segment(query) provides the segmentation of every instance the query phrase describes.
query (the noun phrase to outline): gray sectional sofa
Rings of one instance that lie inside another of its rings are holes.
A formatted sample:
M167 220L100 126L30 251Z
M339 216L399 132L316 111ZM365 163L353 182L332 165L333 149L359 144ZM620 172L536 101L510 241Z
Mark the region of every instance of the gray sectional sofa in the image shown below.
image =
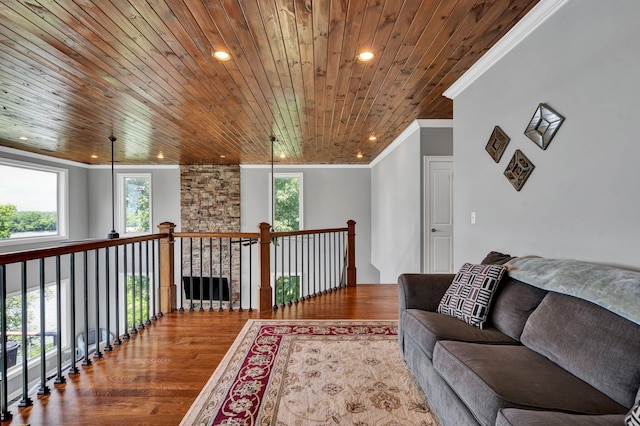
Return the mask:
M399 344L408 365L429 398L434 410L444 426L485 425L625 425L625 418L640 397L640 274L591 264L540 261L531 268L528 261L518 264L503 277L493 297L487 327L479 329L451 316L437 313L438 305L455 274L404 274L399 277ZM519 267L535 270L526 280L544 281L533 285L516 278ZM500 263L511 258L492 252L482 263ZM618 306L609 306L621 298L626 299ZM554 269L563 270L557 275ZM536 269L543 262L544 268Z

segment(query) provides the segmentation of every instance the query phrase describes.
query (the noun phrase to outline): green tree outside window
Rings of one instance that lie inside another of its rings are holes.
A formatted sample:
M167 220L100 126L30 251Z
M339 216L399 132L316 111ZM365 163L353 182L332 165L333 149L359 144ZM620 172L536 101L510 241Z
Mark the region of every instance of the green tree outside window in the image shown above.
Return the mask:
M125 233L141 233L150 232L151 228L150 217L150 179L147 177L124 177L125 207Z
M301 179L297 177L280 177L276 176L274 179L274 208L275 210L273 227L275 232L283 232L300 230L301 217L300 207L301 203L300 194L300 185Z

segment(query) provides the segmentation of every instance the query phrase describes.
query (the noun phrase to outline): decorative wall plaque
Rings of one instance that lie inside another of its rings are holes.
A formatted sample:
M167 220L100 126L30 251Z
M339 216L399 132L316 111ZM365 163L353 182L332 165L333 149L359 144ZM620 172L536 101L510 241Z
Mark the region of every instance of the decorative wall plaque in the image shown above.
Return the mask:
M541 103L536 110L524 134L528 137L541 148L545 151L559 128L563 122L565 118L543 103Z
M533 163L519 150L516 150L504 172L504 174L516 190L520 191L529 177L535 167Z
M510 141L510 139L499 126L495 126L487 144L485 148L488 153L494 160L497 164L499 162L507 146Z

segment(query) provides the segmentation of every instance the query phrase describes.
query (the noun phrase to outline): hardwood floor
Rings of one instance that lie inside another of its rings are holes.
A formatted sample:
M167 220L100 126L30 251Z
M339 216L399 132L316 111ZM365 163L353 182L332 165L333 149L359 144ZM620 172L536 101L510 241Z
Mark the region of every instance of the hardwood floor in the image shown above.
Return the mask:
M9 407L14 419L2 425L177 425L180 421L248 319L397 319L398 311L397 285L360 285L352 288L346 288L264 314L244 312L176 312L166 315L122 345L87 367L79 366L80 374L69 376L66 384L54 386L50 381L51 394L43 397L32 396L35 404L27 408Z

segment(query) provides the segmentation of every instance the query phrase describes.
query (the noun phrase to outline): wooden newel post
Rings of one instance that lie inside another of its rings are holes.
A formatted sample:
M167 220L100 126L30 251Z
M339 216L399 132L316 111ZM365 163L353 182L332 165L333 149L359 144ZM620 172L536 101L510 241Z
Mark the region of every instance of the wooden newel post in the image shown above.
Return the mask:
M346 222L348 226L347 241L347 286L349 287L356 286L356 265L355 258L356 260L355 237L355 227L356 223L353 219Z
M259 312L264 312L273 310L272 289L270 282L270 250L271 240L270 231L271 225L267 223L263 222L259 226L260 231L259 244L260 274L259 299L258 304L259 308Z
M160 281L160 306L161 312L171 312L176 310L176 291L174 267L174 239L173 235L176 225L170 222L163 222L158 225L159 232L168 236L160 240L159 251Z

